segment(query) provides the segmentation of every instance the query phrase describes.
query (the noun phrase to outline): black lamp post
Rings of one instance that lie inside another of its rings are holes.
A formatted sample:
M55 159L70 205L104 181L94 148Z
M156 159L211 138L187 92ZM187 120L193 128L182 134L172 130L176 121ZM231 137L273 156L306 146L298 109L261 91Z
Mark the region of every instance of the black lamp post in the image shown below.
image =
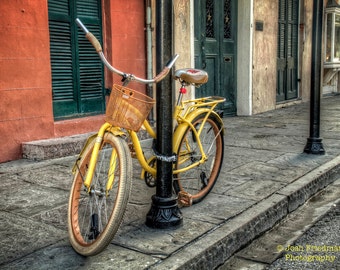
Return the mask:
M156 194L152 196L152 204L146 218L146 225L153 228L162 228L175 227L182 224L182 215L177 204L177 199L173 194L173 189L172 185L173 179L173 166L174 158L172 146L173 128L172 117L173 101L171 76L168 76L157 85L156 101L157 123L157 140L156 144L157 156L157 173ZM173 5L171 0L156 0L156 47L157 61L156 66L158 72L162 70L166 64L168 60L172 58L172 15Z
M312 55L311 78L311 90L310 113L310 135L307 139L307 143L304 149L304 152L310 154L326 154L322 144L322 140L320 137L320 112L321 90L320 92L321 84L321 66L322 56L321 58L322 50L322 36L323 20L324 0L314 0L313 9L313 14Z

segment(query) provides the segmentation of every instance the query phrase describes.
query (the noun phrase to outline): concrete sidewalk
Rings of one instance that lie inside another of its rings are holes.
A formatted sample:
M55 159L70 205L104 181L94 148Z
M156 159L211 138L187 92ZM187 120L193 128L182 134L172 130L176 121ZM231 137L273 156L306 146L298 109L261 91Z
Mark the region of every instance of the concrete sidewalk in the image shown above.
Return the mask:
M75 253L69 243L67 233L67 204L72 177L71 170L75 157L67 157L38 162L23 160L0 164L0 269L7 269L213 269L219 266L240 248L249 243L307 200L313 194L336 180L336 174L340 169L340 96L322 98L321 133L326 154L321 156L304 154L303 150L309 135L309 104L300 104L249 117L233 117L223 119L227 130L225 138L225 158L220 177L213 190L203 202L188 208L182 208L183 226L177 229L161 230L148 228L144 223L147 213L151 206L151 196L155 193L155 189L149 189L139 177L140 170L135 160L134 183L124 222L110 246L98 256L85 258ZM287 243L278 243L284 247Z

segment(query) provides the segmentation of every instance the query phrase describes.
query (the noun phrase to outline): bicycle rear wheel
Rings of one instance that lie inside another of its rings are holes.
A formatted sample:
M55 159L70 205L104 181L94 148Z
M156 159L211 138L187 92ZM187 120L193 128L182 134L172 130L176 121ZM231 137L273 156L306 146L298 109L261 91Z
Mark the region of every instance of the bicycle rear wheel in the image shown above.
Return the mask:
M78 169L75 174L69 200L68 217L68 228L70 241L75 251L84 256L89 256L97 254L107 247L112 240L120 225L127 205L131 187L132 177L132 163L128 147L125 141L121 138L117 137L107 131L103 137L103 141L99 152L98 159L92 181L90 191L83 185L86 176L89 163L95 142L94 139L85 149L81 159L78 164ZM107 184L109 180L113 181L112 185Z
M173 183L174 189L177 194L181 191L185 193L192 201L192 203L198 203L204 199L214 186L219 174L223 159L224 151L224 143L222 127L217 118L214 114L210 114L205 123L203 122L206 114L201 114L195 118L192 122L193 127L198 131L202 126L204 124L200 137L201 142L205 153L207 155L207 159L204 163L189 170L175 175ZM196 136L194 134L193 129L189 126L183 134L178 150L176 152L178 156L175 169L179 169L184 168L200 160L202 156L198 145Z

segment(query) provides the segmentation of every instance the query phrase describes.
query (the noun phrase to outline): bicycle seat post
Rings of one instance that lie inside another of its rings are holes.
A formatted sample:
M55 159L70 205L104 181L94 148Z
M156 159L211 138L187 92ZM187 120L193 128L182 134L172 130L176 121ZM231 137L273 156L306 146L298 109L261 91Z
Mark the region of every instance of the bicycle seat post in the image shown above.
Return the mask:
M186 85L184 81L181 82L181 86L180 88L178 97L176 105L179 106L180 106L180 104L182 101L183 95L186 94L187 90L185 87Z

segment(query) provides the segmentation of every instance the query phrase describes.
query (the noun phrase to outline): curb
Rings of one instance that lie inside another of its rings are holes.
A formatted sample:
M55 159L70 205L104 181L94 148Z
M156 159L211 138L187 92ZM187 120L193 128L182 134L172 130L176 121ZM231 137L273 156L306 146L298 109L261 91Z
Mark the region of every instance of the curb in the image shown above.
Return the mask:
M340 171L340 156L339 156L311 171L260 202L252 206L237 216L227 220L216 229L208 232L195 242L189 244L159 263L149 269L214 269L222 264L236 252L249 243L257 237L273 227L277 223L290 213L306 202L311 196L331 183L335 181L334 175Z

